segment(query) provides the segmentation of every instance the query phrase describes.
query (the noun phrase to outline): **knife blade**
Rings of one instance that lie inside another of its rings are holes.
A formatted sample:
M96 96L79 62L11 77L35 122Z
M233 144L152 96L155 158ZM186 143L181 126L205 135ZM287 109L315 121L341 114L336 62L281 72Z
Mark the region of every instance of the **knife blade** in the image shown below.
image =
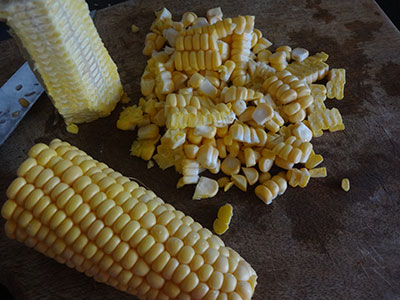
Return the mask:
M4 143L9 136L14 130L29 110L34 104L44 91L44 88L43 88L30 68L28 62L25 62L0 89L0 146ZM96 10L94 10L89 13L93 20L96 13Z
M40 84L31 70L27 61L25 62L16 73L14 73L10 79L0 88L0 144L1 146L13 131L21 120L33 105L43 92L44 88Z

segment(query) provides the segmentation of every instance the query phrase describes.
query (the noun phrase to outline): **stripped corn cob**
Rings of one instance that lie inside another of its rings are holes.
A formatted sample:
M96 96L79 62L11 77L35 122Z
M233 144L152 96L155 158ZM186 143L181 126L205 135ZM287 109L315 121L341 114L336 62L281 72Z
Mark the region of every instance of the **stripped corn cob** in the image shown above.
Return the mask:
M116 66L107 52L89 15L88 6L84 0L69 1L65 0L37 0L33 1L21 0L1 2L0 9L0 18L5 18L12 29L16 38L26 50L43 82L47 92L58 110L67 123L77 123L88 122L109 115L122 96L123 92Z
M38 144L31 148L28 159L20 166L17 173L19 177L12 182L7 191L8 199L3 206L1 213L6 220L5 231L8 237L20 241L46 255L99 281L144 299L212 299L216 295L228 299L250 299L255 288L257 275L248 263L209 231L189 217L165 203L153 193L90 157L75 147L56 139L50 145Z

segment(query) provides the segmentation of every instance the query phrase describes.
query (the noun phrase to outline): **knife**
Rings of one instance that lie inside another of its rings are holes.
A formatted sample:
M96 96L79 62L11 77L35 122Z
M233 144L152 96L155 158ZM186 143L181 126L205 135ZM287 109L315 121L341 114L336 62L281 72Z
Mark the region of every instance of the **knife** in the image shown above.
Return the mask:
M44 89L39 82L29 66L28 62L25 62L0 89L0 146L4 143L9 136L14 130L25 115L34 104L44 91ZM89 13L93 20L96 13L96 10L94 10Z

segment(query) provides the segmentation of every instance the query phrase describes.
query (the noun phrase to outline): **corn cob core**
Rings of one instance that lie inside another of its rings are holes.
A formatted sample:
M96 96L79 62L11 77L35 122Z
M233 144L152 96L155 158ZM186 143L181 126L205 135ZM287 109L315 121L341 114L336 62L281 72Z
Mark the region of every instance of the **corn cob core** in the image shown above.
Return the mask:
M39 74L48 94L61 115L65 118L66 122L77 123L88 122L109 115L122 95L123 91L116 65L115 65L104 46L89 15L88 6L84 0L21 0L9 1L1 0L0 5L0 18L4 18L12 29L17 40L28 54L33 69Z
M48 146L40 143L32 147L29 152L29 157L19 168L17 173L19 177L12 182L7 191L8 199L3 206L1 213L6 220L5 231L8 237L20 241L46 255L99 281L144 299L250 299L254 291L257 275L250 265L233 250L225 246L223 241L189 217L165 203L153 193L90 157L84 152L65 142L55 139Z

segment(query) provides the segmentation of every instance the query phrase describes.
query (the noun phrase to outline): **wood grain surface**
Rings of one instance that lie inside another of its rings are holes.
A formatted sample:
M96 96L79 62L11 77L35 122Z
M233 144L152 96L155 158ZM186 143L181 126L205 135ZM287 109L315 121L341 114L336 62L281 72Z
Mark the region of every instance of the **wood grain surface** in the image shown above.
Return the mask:
M79 135L73 135L65 132L65 126L46 96L41 97L0 150L0 205L5 201L5 190L14 177L18 166L25 158L30 147L36 142L48 142L56 136L73 144L127 176L135 177L165 200L211 229L218 207L228 201L234 206L234 215L230 230L222 237L226 244L239 252L256 270L259 277L254 299L400 299L400 84L400 34L372 0L305 1L301 0L266 1L172 1L148 0L144 1L131 1L98 12L95 21L103 41L119 67L124 86L133 101L137 101L140 95L139 80L147 59L141 54L145 35L154 18L153 11L167 6L178 20L185 11L192 10L203 16L207 9L220 5L226 17L248 14L256 15L256 26L276 45L304 46L312 53L322 50L330 54L329 65L347 69L347 81L344 101L327 100L327 106L337 106L342 113L346 131L327 134L312 140L317 153L323 154L328 172L328 178L313 179L305 189L291 188L268 207L255 197L251 188L246 194L234 188L227 193L220 192L214 199L191 201L194 185L175 190L178 175L171 169L162 171L156 167L147 170L146 162L127 154L136 133L118 131L115 124L123 105L119 105L110 117L80 126ZM136 298L99 283L16 242L5 238L2 219L0 225L0 282L8 287L15 299L134 299ZM23 62L13 41L0 43L0 86ZM340 189L340 182L343 177L350 177L351 189L347 194ZM140 32L136 34L129 32L132 22L140 27Z

